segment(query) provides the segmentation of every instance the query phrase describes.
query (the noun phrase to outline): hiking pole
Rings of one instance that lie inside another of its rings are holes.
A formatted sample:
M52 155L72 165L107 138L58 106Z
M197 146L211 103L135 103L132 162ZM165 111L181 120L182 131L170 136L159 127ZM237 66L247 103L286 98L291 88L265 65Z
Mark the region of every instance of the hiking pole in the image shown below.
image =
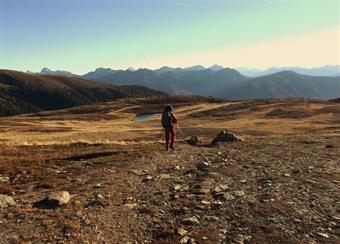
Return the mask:
M185 137L178 123L176 123L178 129L183 138L185 139Z

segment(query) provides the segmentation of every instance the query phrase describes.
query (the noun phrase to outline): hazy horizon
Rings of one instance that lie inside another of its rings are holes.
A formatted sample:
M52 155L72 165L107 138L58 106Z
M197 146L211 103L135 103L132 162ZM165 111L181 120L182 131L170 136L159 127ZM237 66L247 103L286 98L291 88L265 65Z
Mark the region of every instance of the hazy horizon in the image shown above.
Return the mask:
M127 1L89 0L51 1L33 0L20 1L16 0L0 0L0 68L37 72L44 67L54 70L64 70L80 74L85 73L99 67L109 67L115 69L125 69L129 67L156 69L164 66L177 67L187 67L195 65L211 66L215 64L233 68L255 68L263 70L272 67L301 67L308 68L340 64L340 3L335 0L316 1L292 0L197 1L169 0L160 2L131 0Z

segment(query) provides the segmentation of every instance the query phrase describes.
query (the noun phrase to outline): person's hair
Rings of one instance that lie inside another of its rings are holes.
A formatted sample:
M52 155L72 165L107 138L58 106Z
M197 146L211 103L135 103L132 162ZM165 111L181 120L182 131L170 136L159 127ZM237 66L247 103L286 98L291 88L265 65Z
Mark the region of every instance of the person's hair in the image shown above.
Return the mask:
M171 105L167 105L164 110L166 112L171 112L173 108Z

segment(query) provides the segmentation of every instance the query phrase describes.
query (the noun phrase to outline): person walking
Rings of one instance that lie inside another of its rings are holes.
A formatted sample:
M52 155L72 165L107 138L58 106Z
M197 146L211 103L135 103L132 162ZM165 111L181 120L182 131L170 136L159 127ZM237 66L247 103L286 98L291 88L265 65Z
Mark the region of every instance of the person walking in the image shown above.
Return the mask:
M164 129L165 133L165 149L168 150L169 148L173 150L175 150L174 148L174 144L176 136L175 126L173 125L177 124L177 119L174 113L173 112L173 108L171 105L167 105L164 110L162 114L161 124Z

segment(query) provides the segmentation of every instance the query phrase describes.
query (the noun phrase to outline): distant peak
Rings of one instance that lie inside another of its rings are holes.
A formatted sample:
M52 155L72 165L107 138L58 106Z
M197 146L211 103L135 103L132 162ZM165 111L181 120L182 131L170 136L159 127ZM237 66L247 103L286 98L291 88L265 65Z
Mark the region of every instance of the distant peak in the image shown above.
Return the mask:
M99 67L98 69L97 67L95 71L112 71L112 69L110 68L105 68Z
M212 66L208 68L214 71L217 71L223 69L223 66L215 64L216 65L212 65Z
M45 67L41 69L41 73L47 72L51 72L51 70Z

